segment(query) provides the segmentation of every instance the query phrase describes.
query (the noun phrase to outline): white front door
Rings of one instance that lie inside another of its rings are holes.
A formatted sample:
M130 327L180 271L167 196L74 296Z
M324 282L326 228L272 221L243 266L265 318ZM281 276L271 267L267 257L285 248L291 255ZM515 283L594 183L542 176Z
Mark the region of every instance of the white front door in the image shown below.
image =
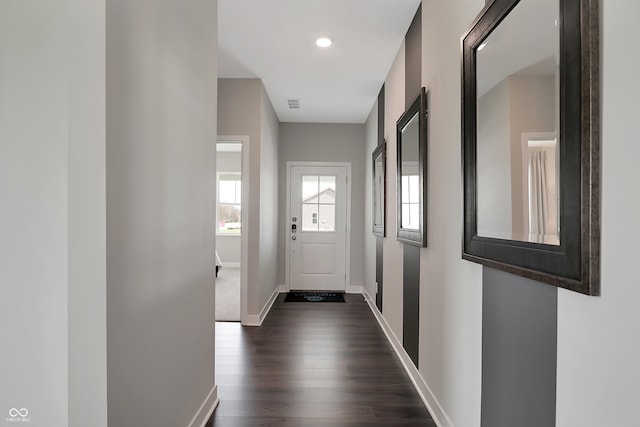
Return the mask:
M287 223L287 230L289 262L289 290L346 291L347 261L348 179L349 169L347 165L315 165L289 164L289 175L288 189L289 205Z

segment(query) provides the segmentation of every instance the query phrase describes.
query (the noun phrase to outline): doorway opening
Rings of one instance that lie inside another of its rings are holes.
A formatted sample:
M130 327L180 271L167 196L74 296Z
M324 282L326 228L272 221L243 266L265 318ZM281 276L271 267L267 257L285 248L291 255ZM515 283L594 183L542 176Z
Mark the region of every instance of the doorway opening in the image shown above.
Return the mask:
M216 321L244 322L246 315L246 238L249 229L247 204L248 196L248 175L246 170L248 146L248 137L240 136L219 136L216 145L216 219L215 223L216 243L216 278L215 283Z

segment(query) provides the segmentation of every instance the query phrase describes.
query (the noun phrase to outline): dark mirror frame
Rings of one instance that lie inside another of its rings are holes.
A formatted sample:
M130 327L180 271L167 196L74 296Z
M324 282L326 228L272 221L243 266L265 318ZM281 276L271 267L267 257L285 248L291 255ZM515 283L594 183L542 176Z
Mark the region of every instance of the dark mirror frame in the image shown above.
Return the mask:
M598 0L560 0L559 28L560 32L560 179L560 246L484 237L477 236L476 107L476 50L487 36L491 33L517 4L520 0L496 0L486 5L461 40L462 60L462 127L464 199L463 249L461 258L588 295L600 295L600 157Z
M409 244L422 247L427 247L427 154L428 148L427 125L427 96L424 86L416 98L396 123L397 143L397 192L396 196L397 206L397 240ZM401 160L402 146L409 143L418 144L418 163L420 190L419 229L412 229L402 228L402 169ZM402 135L402 131L407 124L418 114L419 131L418 141L403 141Z
M386 146L386 142L380 143L372 153L372 218L373 234L378 236L385 237L386 233L386 214ZM375 212L377 204L382 206L382 224L375 224ZM382 178L382 200L379 200L379 194L376 190L376 183L379 178ZM379 158L382 162L382 167L381 176L376 175L376 163Z

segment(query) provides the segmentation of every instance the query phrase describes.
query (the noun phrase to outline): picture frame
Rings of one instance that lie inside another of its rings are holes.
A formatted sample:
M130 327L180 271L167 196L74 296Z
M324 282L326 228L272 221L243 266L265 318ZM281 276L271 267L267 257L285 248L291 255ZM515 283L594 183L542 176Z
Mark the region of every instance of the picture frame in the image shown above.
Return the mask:
M397 147L397 240L407 244L423 247L427 247L427 170L428 164L427 93L423 86L415 99L396 123Z
M372 154L372 230L373 234L382 237L386 237L385 215L386 217L386 142L384 141L376 147Z
M600 144L599 103L599 47L598 0L559 0L559 7L551 6L541 13L554 13L557 19L545 22L557 36L555 73L557 103L555 115L557 123L558 173L557 229L552 242L543 234L534 235L530 224L525 232L514 229L502 234L479 231L479 222L495 219L493 212L480 209L492 197L491 190L483 192L479 177L487 173L487 163L481 165L478 160L483 154L479 134L481 115L478 109L486 90L480 89L484 82L479 74L485 70L492 72L499 66L525 51L530 58L538 46L518 46L516 50L504 53L501 58L488 55L493 41L492 34L502 28L512 28L516 16L525 21L541 14L539 10L522 17L525 7L544 5L548 2L521 2L517 0L495 0L486 5L461 39L462 69L462 134L464 209L462 258L471 261L555 286L590 295L600 295ZM519 78L524 74L512 70L506 78L516 74ZM511 42L514 37L511 33L503 37ZM526 32L519 31L520 35L526 37ZM490 123L495 128L495 117ZM528 198L532 198L530 185ZM531 75L532 66L526 69ZM519 216L514 214L514 224ZM539 107L533 111L545 111ZM521 142L512 136L512 141Z

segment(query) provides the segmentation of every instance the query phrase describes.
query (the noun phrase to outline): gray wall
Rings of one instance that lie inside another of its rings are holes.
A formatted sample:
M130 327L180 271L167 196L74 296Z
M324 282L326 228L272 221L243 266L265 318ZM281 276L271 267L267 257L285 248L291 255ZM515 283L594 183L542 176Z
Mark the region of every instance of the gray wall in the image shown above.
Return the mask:
M260 157L261 161L259 178L260 183L260 275L262 282L259 295L261 304L258 308L262 308L279 285L278 276L278 245L280 212L284 212L277 203L280 192L278 172L279 168L280 142L279 128L280 124L274 109L263 85L261 85L261 109L262 113L260 125L261 138L260 149Z
M270 297L278 286L276 257L278 244L277 239L278 204L273 201L278 200L277 172L278 164L277 160L279 139L278 134L278 121L262 83L259 79L219 79L218 110L218 135L243 135L249 137L248 151L249 163L242 172L249 174L249 186L244 190L249 192L248 220L248 259L246 260L248 277L247 311L250 316L258 316Z
M173 1L115 0L107 3L107 85L107 250L108 406L109 424L120 427L150 425L161 427L187 426L202 405L208 411L216 398L214 379L214 231L215 188L217 0L194 0L186 7ZM202 423L207 413L199 413L194 425Z
M482 425L494 427L534 427L555 425L556 392L557 294L556 288L490 268L483 268L483 333L482 358L483 362L482 377Z
M92 426L105 427L107 414L105 287L105 166L104 67L105 45L104 0L31 2L0 2L0 196L2 202L0 228L0 340L2 344L2 362L0 369L0 425L15 425L6 421L10 407L27 408L32 426L61 427Z
M278 199L281 212L286 212L286 161L307 161L350 162L352 175L351 190L352 199L351 204L351 286L363 286L364 240L364 223L363 219L365 215L364 204L366 187L365 182L365 155L366 151L365 126L360 124L281 123L280 130L279 184L282 190ZM280 284L286 284L285 257L285 233L280 233L279 240L279 261L278 278ZM285 230L287 225L285 216L280 214L279 223L280 230Z

